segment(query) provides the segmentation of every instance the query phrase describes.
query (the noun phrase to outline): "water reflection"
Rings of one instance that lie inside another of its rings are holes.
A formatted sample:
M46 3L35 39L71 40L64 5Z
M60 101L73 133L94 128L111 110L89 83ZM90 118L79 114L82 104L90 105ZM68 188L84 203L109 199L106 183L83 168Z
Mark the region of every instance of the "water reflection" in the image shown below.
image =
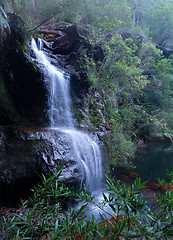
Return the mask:
M144 180L155 181L156 183L156 178L166 178L166 170L168 169L169 171L173 169L173 144L169 143L158 143L154 142L156 143L150 143L145 147L141 149L138 150L135 159L132 160L132 163L136 166L136 170L142 178Z

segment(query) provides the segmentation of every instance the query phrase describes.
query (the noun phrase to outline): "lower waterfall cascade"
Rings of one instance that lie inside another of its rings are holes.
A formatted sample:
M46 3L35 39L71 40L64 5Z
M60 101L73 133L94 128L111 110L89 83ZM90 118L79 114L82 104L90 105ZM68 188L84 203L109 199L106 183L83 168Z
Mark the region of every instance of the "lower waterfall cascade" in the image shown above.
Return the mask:
M44 77L48 88L49 97L48 104L48 111L47 111L50 123L48 127L55 130L61 131L69 135L71 139L72 147L75 154L76 159L79 165L82 172L82 178L81 183L85 182L86 185L89 190L93 191L102 187L103 170L102 163L102 158L100 148L98 144L86 133L79 130L75 127L75 119L71 110L70 85L70 77L61 70L52 64L46 52L44 52L42 40L40 39L36 42L33 38L31 42L31 47L39 64L43 66Z

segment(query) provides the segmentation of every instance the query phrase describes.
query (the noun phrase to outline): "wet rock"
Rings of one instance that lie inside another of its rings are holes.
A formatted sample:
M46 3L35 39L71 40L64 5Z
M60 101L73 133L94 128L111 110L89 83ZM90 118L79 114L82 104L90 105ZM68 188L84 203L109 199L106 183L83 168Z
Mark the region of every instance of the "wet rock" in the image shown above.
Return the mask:
M47 176L51 173L56 173L58 167L64 163L62 182L69 183L78 182L82 179L83 175L83 171L80 164L77 160L73 147L72 139L70 135L66 133L59 130L46 129L28 128L22 128L18 129L12 128L7 128L2 132L0 134L0 182L7 184L13 184L17 181L24 179L31 179L42 173ZM104 154L104 158L108 160L108 149L103 141L103 133L91 133L89 136L99 143L103 154ZM106 142L106 134L104 137ZM104 163L105 166L108 163Z
M173 191L173 184L169 183L167 183L165 184L160 186L161 191L165 193L165 192L169 191Z
M135 172L129 171L128 174L128 176L132 178L136 178L139 177L139 174Z
M122 181L123 181L123 184L125 182L126 183L130 181L128 176L123 174L117 174L116 177Z
M74 156L74 154L71 148L71 140L67 134L60 132L52 130L43 130L24 128L26 129L9 129L9 128L5 130L4 135L1 135L1 142L0 146L1 150L0 159L0 179L2 182L10 184L13 183L19 179L31 178L36 177L37 173L43 173L47 175L51 172L55 173L57 168L63 163L65 162L65 171L67 171L64 175L64 181L68 182L72 182L80 179L79 167Z
M142 192L145 199L147 199L148 203L151 203L149 204L154 203L156 194L159 194L155 191L157 190L155 190L147 187L145 188L144 189Z
M78 186L85 176L85 173L83 168L76 158L76 153L73 146L71 135L59 130L30 128L4 128L4 130L0 132L0 208L4 206L16 206L20 198L25 198L31 194L31 189L39 179L38 175L44 174L47 178L51 174L57 172L57 168L63 164L64 164L61 180L65 183L74 184ZM106 134L102 132L93 132L88 135L100 145L102 156L104 160L103 164L104 174L106 174L108 164L107 163L109 159L109 147L106 140L109 138L109 133Z
M65 34L57 38L56 39L52 45L53 51L56 55L57 53L60 54L67 54L71 52L69 50L70 46L70 42L66 35Z
M153 182L147 182L148 189L149 188L153 190L157 190L160 189L161 185Z
M37 142L36 147L37 151L36 156L36 158L40 167L39 166L39 170L47 175L51 172L56 173L57 168L62 164L65 163L63 171L63 177L62 181L66 182L67 183L77 182L81 180L82 176L82 171L75 157L75 155L74 151L72 147L72 141L69 135L64 133L65 132L51 130L47 132L37 133L38 144Z

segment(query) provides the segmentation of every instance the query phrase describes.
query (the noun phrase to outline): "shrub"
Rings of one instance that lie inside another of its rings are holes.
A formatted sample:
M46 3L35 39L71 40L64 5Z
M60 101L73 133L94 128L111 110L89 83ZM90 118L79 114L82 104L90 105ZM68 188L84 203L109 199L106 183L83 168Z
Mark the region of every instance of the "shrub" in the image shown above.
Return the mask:
M16 214L10 219L1 216L1 224L2 230L1 235L1 239L87 239L160 239L169 239L173 234L173 218L172 214L173 210L173 194L172 190L166 192L158 197L154 196L155 199L151 207L148 207L145 199L143 198L142 191L145 187L140 178L138 179L129 187L111 178L107 178L107 195L103 194L103 202L96 204L93 196L84 188L78 192L75 192L74 189L70 189L61 182L61 177L62 166L58 171L56 175L51 176L47 179L43 176L42 183L35 187L33 196L28 200L22 202L22 209L20 214ZM94 216L90 217L86 215L86 207L89 203L94 204L98 209L103 210L99 220L95 221ZM82 201L81 207L72 209L68 203L68 198L71 198ZM103 215L107 214L109 220L104 220ZM168 175L172 178L173 172L168 171ZM162 179L162 184L166 185L166 181ZM68 206L68 211L64 208ZM63 206L64 202L67 205Z

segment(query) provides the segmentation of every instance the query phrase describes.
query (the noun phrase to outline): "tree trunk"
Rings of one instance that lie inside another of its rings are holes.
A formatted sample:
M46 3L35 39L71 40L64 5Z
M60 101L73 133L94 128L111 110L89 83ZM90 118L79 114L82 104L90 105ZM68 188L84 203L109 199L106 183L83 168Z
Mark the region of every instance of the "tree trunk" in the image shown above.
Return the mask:
M135 24L136 22L136 6L134 6L133 11L133 15L132 19Z

